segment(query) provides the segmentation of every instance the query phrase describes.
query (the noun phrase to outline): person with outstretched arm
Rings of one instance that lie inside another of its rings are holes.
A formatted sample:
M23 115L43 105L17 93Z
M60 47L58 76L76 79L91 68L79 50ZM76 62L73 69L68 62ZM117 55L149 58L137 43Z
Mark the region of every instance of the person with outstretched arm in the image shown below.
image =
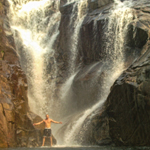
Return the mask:
M53 145L52 140L52 134L51 127L51 123L62 124L62 122L58 122L51 119L50 120L48 113L46 116L46 119L40 122L32 124L35 125L33 126L39 125L43 123L45 124L45 128L43 132L43 142L42 146L44 146L45 140L46 137L50 137L50 146L52 146Z

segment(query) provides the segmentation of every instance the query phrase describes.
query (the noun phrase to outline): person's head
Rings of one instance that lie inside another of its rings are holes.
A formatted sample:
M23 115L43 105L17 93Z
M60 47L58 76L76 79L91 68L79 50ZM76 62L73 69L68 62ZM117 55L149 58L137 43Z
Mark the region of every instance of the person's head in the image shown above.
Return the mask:
M48 113L47 115L46 113L46 119L50 118L49 117Z

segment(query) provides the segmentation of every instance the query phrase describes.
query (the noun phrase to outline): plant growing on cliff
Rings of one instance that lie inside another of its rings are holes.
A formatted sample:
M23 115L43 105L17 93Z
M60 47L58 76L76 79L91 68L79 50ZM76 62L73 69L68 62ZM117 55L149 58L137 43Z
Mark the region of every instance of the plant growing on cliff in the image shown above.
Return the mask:
M4 60L4 54L5 54L3 50L1 52L2 60Z

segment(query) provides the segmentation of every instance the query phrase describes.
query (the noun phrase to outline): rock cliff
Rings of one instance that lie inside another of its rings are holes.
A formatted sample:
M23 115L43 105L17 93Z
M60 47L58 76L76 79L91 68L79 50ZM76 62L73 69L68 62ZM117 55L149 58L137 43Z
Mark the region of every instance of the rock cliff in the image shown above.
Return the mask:
M148 16L150 16L150 10L149 6L144 8L140 8L142 9L137 8L138 18L137 25L146 31L148 38L146 45L143 48L143 52L141 56L126 70L123 73L117 80L114 84L111 89L111 92L108 97L106 103L107 108L106 109L109 119L109 130L110 136L113 142L117 145L124 145L139 146L150 145L149 140L149 127L150 121L149 104L150 98L149 93L150 70L150 64L149 60L150 50L149 44L150 44L149 38L149 34L150 28L149 29L150 21L150 20ZM139 45L142 44L142 40L145 38L140 38L140 40L137 44ZM144 34L139 34L138 38Z
M124 72L114 84L111 90L111 92L106 102L107 108L106 110L109 117L110 136L115 144L118 145L125 145L140 146L149 145L149 126L150 122L149 103L150 99L149 92L150 71L149 73L150 65L149 58L150 52L150 48L148 45L148 48L146 52L138 59L125 71Z
M150 122L149 103L150 95L149 97L150 73L149 71L150 67L149 57L150 53L150 46L149 35L150 27L149 29L150 22L149 18L150 14L150 8L146 7L142 8L136 7L135 9L138 17L135 19L135 23L133 24L136 28L136 33L137 37L132 41L131 34L130 30L130 37L128 41L131 41L126 45L130 46L130 49L136 49L140 51L140 55L122 74L115 82L113 86L111 87L111 91L104 105L101 109L96 111L96 114L91 121L90 128L92 129L86 134L88 135L83 141L83 143L87 143L88 140L92 144L97 144L102 145L113 144L117 146L150 146L149 139L149 126ZM145 40L144 45L143 42L144 38ZM128 29L131 30L132 27Z

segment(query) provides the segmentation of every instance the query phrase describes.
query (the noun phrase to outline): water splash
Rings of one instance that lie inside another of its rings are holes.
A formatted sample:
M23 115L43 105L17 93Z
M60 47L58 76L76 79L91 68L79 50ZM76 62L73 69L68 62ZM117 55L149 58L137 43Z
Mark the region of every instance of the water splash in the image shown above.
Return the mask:
M75 139L81 129L82 125L88 116L92 114L95 110L99 108L100 110L106 100L107 97L110 92L110 88L114 81L116 80L123 70L123 68L118 68L114 70L111 70L107 71L107 75L108 73L109 75L103 78L103 84L101 88L100 89L100 93L103 95L99 96L99 101L94 105L90 108L81 113L81 116L76 120L71 124L73 124L72 126L68 125L68 126L65 133L64 139L64 143L67 145L79 145L78 141L77 144L75 140ZM101 73L103 65L102 67L101 65L101 67L96 73L96 77L92 79L91 84L95 81L102 72ZM90 123L90 122L91 121L87 122Z
M45 6L45 5L48 1L49 0L45 0L41 1L37 2L39 1L30 1L27 3L23 5L22 6L22 7L19 11L19 13L25 12L28 13L31 11L33 11L37 10L41 7Z
M65 143L65 145L71 145L69 146L73 145L77 145L79 144L74 142L76 141L74 141L76 136L78 133L80 129L82 124L83 124L84 121L87 117L89 115L94 111L92 110L96 110L96 109L101 107L105 100L103 100L99 102L91 108L87 109L83 114L84 115L80 115L82 116L76 121L75 121L73 126L71 130L68 128L66 129L70 131L65 136L64 138L66 139L64 139Z

